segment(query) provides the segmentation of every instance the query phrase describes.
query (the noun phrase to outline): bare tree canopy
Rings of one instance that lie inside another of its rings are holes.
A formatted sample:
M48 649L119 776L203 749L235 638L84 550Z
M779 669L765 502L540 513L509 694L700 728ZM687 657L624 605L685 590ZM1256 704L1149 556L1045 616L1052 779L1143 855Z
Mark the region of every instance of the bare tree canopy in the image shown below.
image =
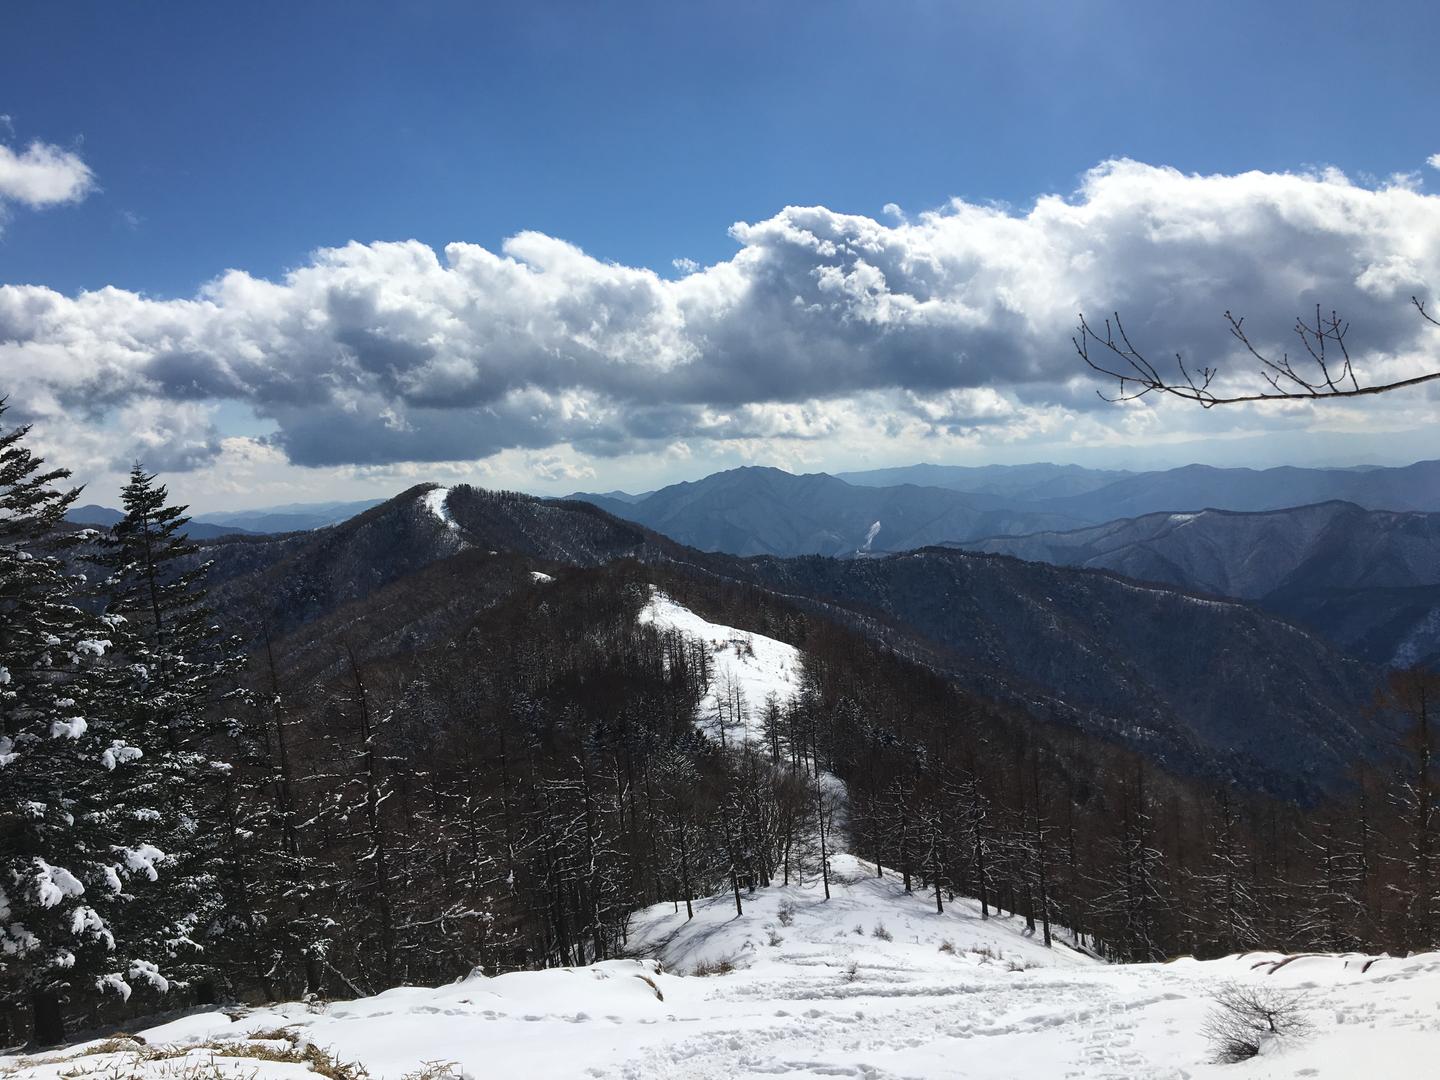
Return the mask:
M1406 379L1375 385L1361 385L1345 338L1351 325L1334 311L1325 317L1317 304L1314 323L1298 317L1293 329L1306 351L1295 359L1287 352L1276 359L1257 348L1246 333L1243 319L1225 311L1231 334L1261 365L1260 374L1270 388L1223 397L1210 389L1219 369L1210 367L1191 368L1180 353L1174 354L1176 372L1168 377L1132 344L1118 312L1105 320L1103 331L1096 328L1081 314L1073 343L1082 360L1093 370L1118 382L1117 393L1096 392L1107 401L1120 402L1138 399L1150 393L1169 394L1207 407L1256 401L1343 398L1379 394L1440 379L1440 370ZM1440 327L1440 322L1418 297L1410 300L1423 320Z

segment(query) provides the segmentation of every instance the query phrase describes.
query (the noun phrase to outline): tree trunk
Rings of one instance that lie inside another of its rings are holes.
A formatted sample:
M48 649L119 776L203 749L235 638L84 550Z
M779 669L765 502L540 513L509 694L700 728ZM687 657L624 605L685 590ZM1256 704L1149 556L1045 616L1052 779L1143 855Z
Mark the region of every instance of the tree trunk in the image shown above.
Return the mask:
M687 920L693 919L692 891L689 871L687 833L687 827L682 825L680 836L680 847L682 886L685 897Z
M64 1041L66 1036L62 1002L58 993L50 989L38 989L31 992L32 1025L31 1044L37 1047L53 1046Z

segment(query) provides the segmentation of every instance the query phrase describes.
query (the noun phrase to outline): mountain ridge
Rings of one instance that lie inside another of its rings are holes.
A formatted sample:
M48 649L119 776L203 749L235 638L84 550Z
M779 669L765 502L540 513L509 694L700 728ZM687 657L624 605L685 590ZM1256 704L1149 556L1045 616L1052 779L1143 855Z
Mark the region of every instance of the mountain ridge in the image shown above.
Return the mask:
M402 641L413 647L479 617L488 605L534 594L553 605L584 592L586 575L620 575L657 585L701 613L716 589L752 591L758 600L839 625L993 700L1144 750L1169 768L1236 777L1257 788L1299 795L1339 783L1347 763L1378 743L1374 721L1362 715L1378 673L1297 626L1245 604L1128 581L1108 571L1072 569L941 548L855 561L814 556L742 558L692 549L589 504L421 484L340 527L276 538L239 538L206 543L203 555L217 565L216 597L232 608L249 604L257 610L245 622L253 638L268 626L306 666L334 662L336 641L356 641L379 657ZM355 637L360 627L384 623L384 631ZM774 636L770 627L741 627ZM557 579L543 585L535 572Z
M1434 594L1440 591L1440 514L1417 511L1368 510L1347 501L1331 501L1279 510L1235 511L1215 508L1146 514L1073 530L987 538L944 546L1064 566L1111 570L1130 578L1251 601L1278 615L1307 624L1348 650L1380 664L1396 661L1403 644L1406 660L1423 662L1440 654L1440 631L1426 630L1437 609Z

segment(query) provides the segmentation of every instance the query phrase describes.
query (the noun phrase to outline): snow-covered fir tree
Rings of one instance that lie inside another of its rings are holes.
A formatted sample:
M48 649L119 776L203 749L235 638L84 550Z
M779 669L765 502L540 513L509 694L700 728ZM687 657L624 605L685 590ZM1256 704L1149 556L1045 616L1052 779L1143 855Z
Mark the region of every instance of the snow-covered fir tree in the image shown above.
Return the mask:
M214 1000L216 966L207 956L207 943L223 943L252 928L256 917L243 893L224 888L227 858L234 850L232 831L243 826L227 810L227 780L231 769L221 741L218 708L232 691L243 656L223 638L205 601L204 576L208 568L185 532L184 507L170 506L166 487L136 463L120 496L125 517L113 526L95 560L109 572L104 584L107 616L113 628L111 661L105 680L109 710L123 726L127 740L143 752L144 767L127 771L113 813L163 823L169 867L165 888L126 929L164 957L168 980L194 989L202 1001Z
M26 446L27 427L0 428L0 842L0 1002L29 1008L31 1040L45 1045L63 1039L66 996L106 988L126 994L137 980L164 989L163 957L130 933L130 914L148 903L166 862L163 823L150 815L125 811L117 795L151 765L107 707L107 658L115 627L80 604L84 581L68 569L63 552L85 536L58 532L64 514L79 492L55 487L70 475L64 469L50 469Z

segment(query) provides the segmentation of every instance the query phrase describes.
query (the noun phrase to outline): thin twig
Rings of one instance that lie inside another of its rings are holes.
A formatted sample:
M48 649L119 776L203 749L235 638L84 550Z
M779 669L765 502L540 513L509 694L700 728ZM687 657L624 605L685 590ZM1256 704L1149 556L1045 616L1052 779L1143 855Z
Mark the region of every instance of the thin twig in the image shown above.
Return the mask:
M1271 390L1220 397L1210 389L1219 370L1208 367L1192 370L1178 352L1175 356L1178 379L1168 380L1132 343L1117 312L1105 321L1103 334L1090 324L1082 313L1072 342L1081 358L1093 370L1117 381L1119 390L1112 395L1097 391L1102 400L1117 402L1136 400L1152 393L1169 394L1210 408L1219 405L1271 400L1303 400L1343 398L1373 395L1440 380L1440 371L1378 385L1361 385L1346 340L1350 325L1334 311L1325 317L1317 304L1314 326L1297 317L1295 329L1318 374L1298 370L1287 352L1277 359L1267 355L1252 343L1244 328L1244 319L1225 311L1231 334L1261 366L1259 373ZM1440 322L1416 296L1410 300L1424 320L1438 327ZM1092 344L1109 353L1115 360L1092 357Z

